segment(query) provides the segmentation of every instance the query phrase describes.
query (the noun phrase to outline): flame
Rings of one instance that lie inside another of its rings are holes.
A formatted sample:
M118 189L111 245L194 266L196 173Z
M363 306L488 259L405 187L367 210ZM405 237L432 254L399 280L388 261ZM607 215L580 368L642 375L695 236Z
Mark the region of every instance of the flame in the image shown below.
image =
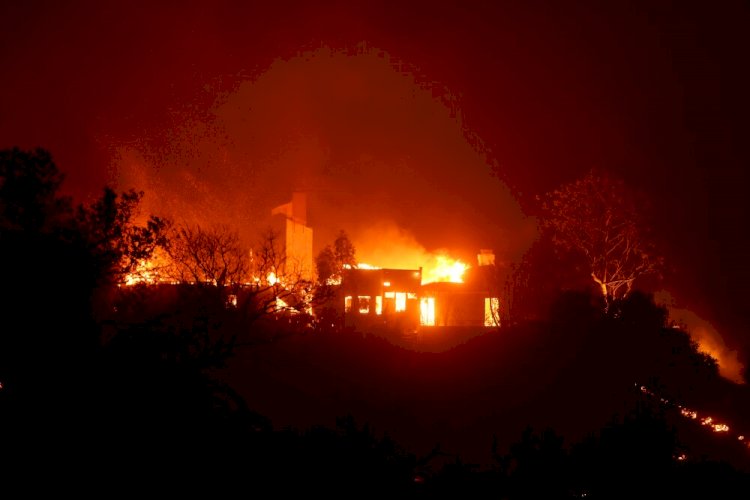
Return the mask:
M171 282L164 274L166 266L166 261L164 256L160 255L154 255L151 259L139 261L135 269L131 272L124 276L121 285L130 286L141 284L153 285L159 283Z
M425 258L426 262L422 262L422 284L437 282L446 282L463 283L463 275L470 266L458 259L452 258L444 254L428 254ZM382 269L382 267L373 265L366 263L358 263L356 266L344 265L345 270L354 268L359 269L373 270ZM411 262L407 264L390 264L385 267L399 268L406 269L418 267L413 264L416 264ZM383 286L390 286L390 282L386 282Z
M700 417L697 411L679 404L675 404L683 417L693 420L698 420L701 425L708 428L715 433L723 433L730 434L731 430L730 425L719 422L718 424L712 416L706 416ZM641 392L651 397L657 398L657 395L651 390L645 386L642 385L639 387ZM737 434L736 439L741 442L745 441L745 434ZM663 404L669 404L668 400L664 398L659 398ZM750 443L748 443L748 448L750 448ZM681 460L678 456L678 460Z
M354 266L352 266L348 264L344 264L343 268L348 269L367 269L372 270L381 269L380 267L372 265L365 263L359 263Z
M463 283L463 276L469 266L461 261L441 254L436 256L423 267L422 283L441 282L446 282Z
M697 419L697 412L683 408L680 411L682 415L688 418L695 419Z
M448 249L442 248L429 250L417 240L413 234L390 221L382 220L369 225L364 229L352 232L352 240L357 250L357 254L363 261L377 263L378 267L396 269L422 269L422 283L441 282L463 282L465 271L470 267L465 262L453 257ZM363 265L359 264L358 268L367 268Z

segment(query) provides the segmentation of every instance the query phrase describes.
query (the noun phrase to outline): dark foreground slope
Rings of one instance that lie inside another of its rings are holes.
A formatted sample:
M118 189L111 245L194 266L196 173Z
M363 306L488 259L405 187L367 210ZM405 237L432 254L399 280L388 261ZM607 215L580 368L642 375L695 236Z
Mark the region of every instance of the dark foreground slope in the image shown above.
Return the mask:
M641 400L654 398L641 392L641 385L693 407L712 409L737 428L747 421L747 410L740 403L747 390L720 379L710 362L696 353L685 333L664 327L662 313L647 301L635 302L619 318L601 317L579 297L570 298L553 313L553 320L487 332L441 353L418 352L398 347L379 337L354 333L309 333L238 351L225 375L252 409L270 418L277 428L288 426L303 429L313 425L330 426L341 415L351 415L359 422L368 422L376 432L388 434L407 449L425 455L439 443L441 450L474 464L487 465L493 462L492 443L506 451L526 427L553 429L569 443L576 442L604 427L611 419L631 412ZM675 408L663 408L676 425L685 425ZM683 434L705 435L689 427Z

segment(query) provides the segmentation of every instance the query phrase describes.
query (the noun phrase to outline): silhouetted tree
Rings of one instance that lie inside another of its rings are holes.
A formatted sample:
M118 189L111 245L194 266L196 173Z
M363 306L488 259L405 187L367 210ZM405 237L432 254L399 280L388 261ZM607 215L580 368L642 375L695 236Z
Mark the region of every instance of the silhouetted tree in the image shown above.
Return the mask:
M66 218L70 215L71 199L60 195L59 190L64 178L63 174L59 172L49 153L42 148L27 152L14 147L13 149L0 151L0 231L14 230L27 232L35 232L52 229L51 225L60 223L60 218Z
M332 244L326 245L316 258L317 283L314 292L314 300L317 323L327 329L337 330L343 327L343 312L341 304L342 298L340 291L340 286L345 266L356 267L356 248L342 229Z
M256 310L259 315L266 315L279 313L302 314L307 315L314 298L314 283L307 278L305 269L288 259L279 237L273 230L268 230L262 236L253 250L251 266L253 278L252 295Z
M3 279L0 283L0 313L3 323L0 333L0 425L15 432L3 442L8 453L43 449L64 454L74 439L82 444L99 429L100 415L96 396L106 383L101 376L102 318L98 312L112 309L109 292L133 263L148 256L158 239L160 223L154 218L144 227L135 223L136 208L141 195L130 191L119 197L108 188L101 199L88 206L73 209L70 200L58 193L63 178L47 151L26 152L14 149L0 152L0 261L5 262Z
M139 225L136 221L138 217L138 207L144 193L131 190L118 194L107 186L100 198L92 204L79 206L76 215L77 233L83 237L88 251L99 264L98 272L102 280L116 284L122 283L127 275L133 272L144 262L151 258L156 249L166 244L166 221L156 216L150 216L145 225Z
M198 286L208 285L223 289L229 286L235 293L239 286L249 280L249 251L242 246L238 233L223 224L205 228L199 226L183 225L173 230L167 243L167 253L171 261L165 273L180 283L189 283Z
M554 242L562 249L576 252L585 257L591 278L607 301L622 298L630 292L636 279L645 274L657 271L660 266L660 260L648 238L637 200L624 183L606 174L592 170L584 177L549 193L544 197L542 227L552 232Z
M337 282L341 281L341 274L346 265L356 269L357 264L356 257L356 248L342 229L334 241L333 245L328 245L320 252L316 258L316 267L319 282L324 283L332 281Z

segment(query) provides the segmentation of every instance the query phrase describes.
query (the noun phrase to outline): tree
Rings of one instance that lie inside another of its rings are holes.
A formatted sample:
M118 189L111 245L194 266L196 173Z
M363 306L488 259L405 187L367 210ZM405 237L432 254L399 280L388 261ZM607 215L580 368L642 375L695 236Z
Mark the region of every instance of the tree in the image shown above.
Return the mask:
M131 189L118 195L113 189L106 187L100 199L88 206L79 206L76 215L77 233L83 237L89 252L98 262L100 279L108 283L121 283L128 274L133 272L141 263L151 258L157 248L162 247L166 244L167 221L152 215L144 225L137 225L138 207L144 194Z
M342 229L332 244L327 244L315 259L317 274L317 285L314 291L314 304L316 308L316 315L319 323L329 328L339 328L343 326L343 318L339 309L339 304L344 303L339 286L342 280L345 267L357 268L356 253L356 248Z
M33 151L24 151L17 148L0 151L0 231L17 230L38 232L49 227L52 222L60 217L70 215L71 200L58 194L59 188L64 179L63 174L59 172L49 153L43 149L37 149Z
M208 285L223 289L228 286L236 289L248 279L249 270L248 251L242 246L238 232L231 230L228 226L220 225L204 228L198 225L183 225L173 230L167 245L167 252L171 261L168 272L172 278L182 283L190 283L200 286Z
M551 233L554 243L560 248L580 254L585 258L591 278L607 302L625 297L631 290L636 279L646 274L658 271L661 261L656 255L646 233L636 199L622 181L592 170L584 177L547 194L543 203L542 227Z
M319 283L334 282L340 282L342 270L347 266L355 269L357 265L356 256L356 248L342 229L334 241L333 246L329 244L320 252L316 258L316 265Z
M289 261L276 232L268 229L261 238L252 253L253 296L256 307L259 314L265 314L281 312L298 313L307 313L313 300L314 283L305 278L305 270L296 265L297 263Z

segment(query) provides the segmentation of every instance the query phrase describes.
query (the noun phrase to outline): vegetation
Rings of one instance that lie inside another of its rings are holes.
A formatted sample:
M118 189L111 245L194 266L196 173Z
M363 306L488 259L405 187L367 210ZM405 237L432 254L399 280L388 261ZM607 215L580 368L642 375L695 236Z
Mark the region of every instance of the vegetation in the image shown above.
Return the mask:
M356 254L356 248L342 229L334 241L333 246L329 244L320 252L316 258L316 266L318 281L324 283L329 281L340 282L342 277L342 272L347 265L355 269L357 265Z
M694 407L717 408L732 424L747 421L747 389L722 381L711 358L701 355L685 333L667 324L665 313L647 296L632 292L613 309L602 311L595 296L582 292L557 293L546 315L510 327L500 335L484 335L439 357L404 351L380 340L337 332L318 324L315 336L297 335L269 346L262 364L275 375L259 382L278 399L286 398L296 410L314 399L323 384L365 416L394 415L396 426L448 441L451 427L461 420L474 429L491 426L496 440L483 443L492 460L487 464L467 462L462 449L437 445L424 454L407 451L411 447L349 417L339 419L334 428L278 429L249 406L263 398L242 388L253 377L230 377L225 369L242 355L239 346L262 337L270 327L242 307L230 307L221 295L209 301L204 289L187 281L210 281L212 290L237 281L230 276L242 266L184 269L193 276L180 285L117 287L123 275L159 248L176 249L180 244L203 264L243 255L232 232L184 228L179 241L165 241L167 225L157 217L136 223L139 193L107 191L93 205L76 207L59 193L62 177L46 151L0 151L0 257L5 264L0 307L0 425L6 477L13 479L17 468L39 479L61 475L80 492L96 478L137 488L157 486L193 492L201 485L215 493L227 490L323 493L336 496L407 495L428 498L494 493L502 498L627 498L644 493L668 496L696 492L724 499L748 485L747 448L741 442L723 442L713 447L692 438L676 411L638 388L642 383L665 397ZM354 262L354 249L342 236L333 253L336 266ZM273 244L253 253L255 265L276 262ZM285 316L270 322L295 332L298 325ZM542 414L552 428L528 426ZM379 408L367 414L363 397Z
M606 174L592 170L584 177L549 193L544 199L542 223L543 228L551 232L553 240L562 250L576 252L584 258L591 278L606 301L622 299L632 290L635 280L641 276L657 271L660 266L660 261L644 229L645 225L637 200L624 183Z

